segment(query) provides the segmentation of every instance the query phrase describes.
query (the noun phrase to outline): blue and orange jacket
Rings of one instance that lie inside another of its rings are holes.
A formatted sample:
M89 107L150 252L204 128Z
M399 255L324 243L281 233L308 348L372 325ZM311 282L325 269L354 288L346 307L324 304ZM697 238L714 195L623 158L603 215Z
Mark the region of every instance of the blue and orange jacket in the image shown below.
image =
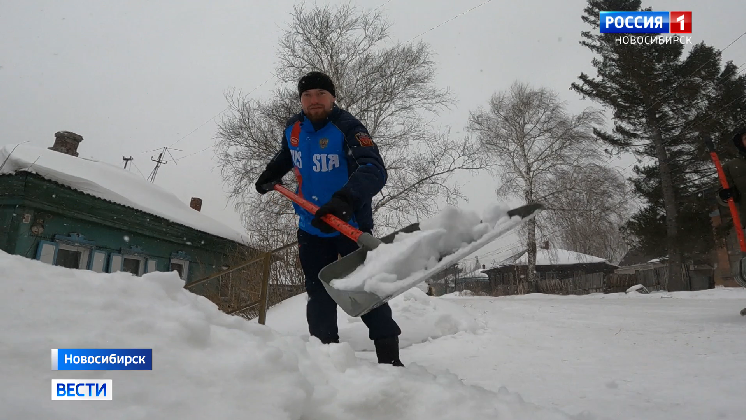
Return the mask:
M382 157L364 125L348 112L335 106L325 121L313 123L302 112L289 119L285 128L280 150L267 165L267 169L280 178L292 169L298 181L299 186L296 192L307 200L319 206L328 202L334 193L341 190L352 198L354 213L349 223L363 231L371 232L373 227L372 199L386 184L387 174ZM299 217L299 229L314 235L324 237L338 236L339 232L324 234L310 224L314 216L294 203L295 210Z

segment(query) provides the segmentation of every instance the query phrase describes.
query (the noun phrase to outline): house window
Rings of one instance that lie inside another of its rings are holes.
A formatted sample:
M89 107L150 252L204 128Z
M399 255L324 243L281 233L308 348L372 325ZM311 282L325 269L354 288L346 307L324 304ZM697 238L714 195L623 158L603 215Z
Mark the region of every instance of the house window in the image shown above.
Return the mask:
M76 251L65 249L60 248L58 251L57 257L55 265L68 268L73 268L75 269L79 268L82 254L80 251Z
M176 263L172 262L171 265L171 271L177 271L180 278L183 278L184 267L183 264L179 263Z
M144 267L144 262L141 257L127 256L123 256L122 267L121 271L128 272L134 275L139 276L143 275Z
M94 243L85 239L82 235L73 233L66 237L56 238L60 235L55 235L54 241L50 241L40 240L37 250L36 259L47 264L59 266L74 269L88 269L90 264L91 255L93 254L93 249Z
M181 279L186 281L188 275L189 261L178 259L171 259L170 266L170 271L177 271Z
M87 269L89 264L90 248L86 247L65 244L63 243L57 243L58 250L56 259L54 265L76 269Z

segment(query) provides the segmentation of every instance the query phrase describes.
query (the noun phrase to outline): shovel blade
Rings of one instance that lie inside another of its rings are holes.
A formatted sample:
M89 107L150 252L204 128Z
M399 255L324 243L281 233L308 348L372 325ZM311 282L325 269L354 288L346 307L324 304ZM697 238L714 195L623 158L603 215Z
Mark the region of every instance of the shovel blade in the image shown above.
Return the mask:
M365 262L368 251L367 247L359 249L324 267L319 274L319 278L329 294L345 312L351 316L356 317L360 316L381 305L387 301L376 294L364 291L346 291L337 289L331 286L331 281L335 279L344 278L353 272ZM385 244L391 244L398 233L410 233L419 230L419 224L415 223L381 238L381 242Z
M737 276L735 276L737 283L741 286L746 288L746 257L743 257L739 262L739 272Z
M329 294L346 313L354 317L363 315L409 289L403 289L385 297L369 292L340 290L331 286L331 281L349 276L359 267L364 264L368 251L364 246L352 253L324 267L319 274L319 278ZM438 265L416 277L412 277L412 287L418 282L423 281L455 262L515 228L525 221L533 217L545 207L539 203L532 203L508 211L508 219L501 219L494 228L481 239L472 244L465 250L460 250L450 255L442 255ZM391 244L398 233L409 233L419 230L419 224L413 224L399 231L394 232L382 238L381 242L385 244ZM520 219L513 219L516 215Z

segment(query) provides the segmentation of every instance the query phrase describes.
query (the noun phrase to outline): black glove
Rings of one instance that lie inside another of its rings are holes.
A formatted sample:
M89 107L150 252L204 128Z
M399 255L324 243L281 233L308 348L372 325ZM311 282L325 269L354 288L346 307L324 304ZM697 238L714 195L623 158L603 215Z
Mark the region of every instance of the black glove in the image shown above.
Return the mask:
M277 183L281 183L281 177L277 177L276 173L268 168L260 175L255 184L256 189L259 194L264 194L272 190L273 184Z
M331 214L346 222L347 222L352 218L353 214L352 198L346 191L338 191L332 196L331 200L322 206L316 211L314 219L312 219L311 224L322 232L325 233L332 233L337 231L320 218L327 214Z
M734 203L735 202L739 202L740 200L740 195L735 187L731 187L733 188L724 189L726 188L721 188L718 192L718 194L721 199L727 203L728 199L733 198Z

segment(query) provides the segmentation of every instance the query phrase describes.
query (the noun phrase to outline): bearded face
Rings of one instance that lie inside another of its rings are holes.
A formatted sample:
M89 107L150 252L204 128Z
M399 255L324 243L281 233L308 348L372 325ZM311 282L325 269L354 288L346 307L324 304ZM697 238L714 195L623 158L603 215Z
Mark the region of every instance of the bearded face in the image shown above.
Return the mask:
M300 97L302 108L306 116L312 121L319 121L323 120L331 113L335 99L329 92L323 89L311 89L303 92Z

